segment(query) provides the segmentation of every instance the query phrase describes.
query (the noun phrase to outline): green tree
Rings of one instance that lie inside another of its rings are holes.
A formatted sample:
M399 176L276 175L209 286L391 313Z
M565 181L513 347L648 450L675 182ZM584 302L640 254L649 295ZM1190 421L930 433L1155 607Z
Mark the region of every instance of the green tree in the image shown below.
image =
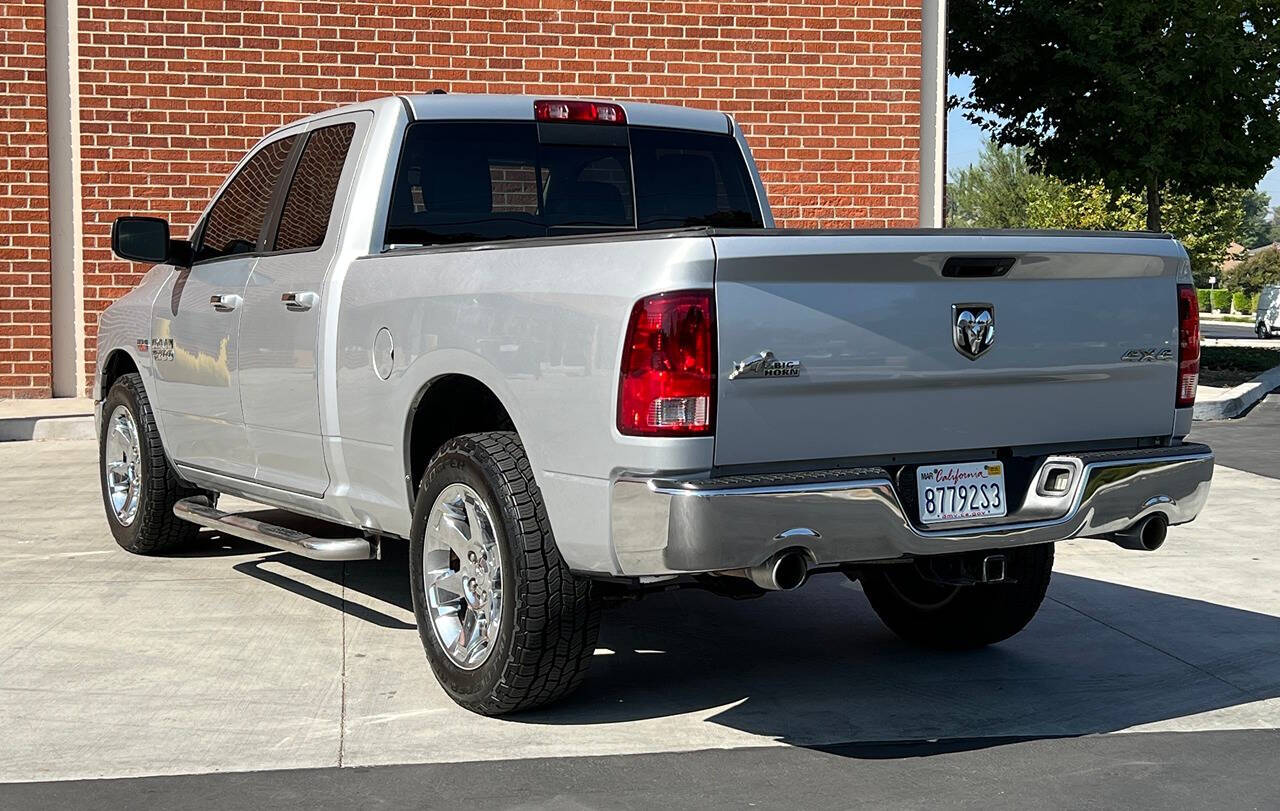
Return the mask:
M1250 295L1258 293L1264 285L1280 283L1280 251L1272 250L1264 250L1247 258L1239 264L1223 272L1222 286L1234 290L1240 290Z
M1026 228L1028 221L1027 205L1035 187L1043 181L1029 170L1025 150L1014 148L1004 149L988 141L984 143L977 164L953 171L947 187L948 223L957 227L992 228Z
M1068 182L1034 173L1028 166L1029 157L1025 150L985 145L977 165L953 172L948 188L949 225L965 227L1077 229L1129 231L1143 228L1146 202L1141 194L1129 191L1111 192L1100 182ZM1186 247L1198 285L1207 286L1207 279L1224 257L1229 244L1239 236L1245 216L1244 200L1252 193L1218 188L1200 199L1177 193L1166 194L1166 228Z
M1247 248L1253 248L1268 244L1272 241L1273 224L1266 219L1269 213L1270 196L1262 191L1250 191L1244 193L1242 201L1243 205L1244 217L1239 242Z
M1143 192L1146 229L1160 231L1166 190L1199 198L1222 186L1254 188L1280 150L1280 9L1270 0L950 0L949 63L952 72L973 74L973 95L963 103L967 117L988 131L999 144L1031 148L1032 167L1070 181L1102 182L1111 192Z
M1218 188L1201 197L1178 194L1167 194L1165 229L1178 239L1186 250L1190 259L1195 280L1198 285L1207 285L1208 277L1215 274L1218 264L1224 259L1228 247L1240 232L1244 218L1242 199L1244 191Z
M1051 179L1038 188L1028 207L1028 226L1039 228L1075 228L1095 230L1139 230L1143 227L1146 205L1142 195L1134 192L1109 192L1101 183L1071 183ZM1165 229L1179 240L1187 251L1197 284L1204 286L1240 230L1244 215L1239 191L1218 189L1201 199L1175 193L1166 194Z

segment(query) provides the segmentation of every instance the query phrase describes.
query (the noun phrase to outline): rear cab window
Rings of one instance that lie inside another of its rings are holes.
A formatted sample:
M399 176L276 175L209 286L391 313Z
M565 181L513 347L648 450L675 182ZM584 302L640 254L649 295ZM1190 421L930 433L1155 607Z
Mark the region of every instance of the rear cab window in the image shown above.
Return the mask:
M733 136L682 130L565 123L420 121L407 128L393 186L385 241L388 248L639 230L656 230L705 225L750 228L764 226L746 162Z

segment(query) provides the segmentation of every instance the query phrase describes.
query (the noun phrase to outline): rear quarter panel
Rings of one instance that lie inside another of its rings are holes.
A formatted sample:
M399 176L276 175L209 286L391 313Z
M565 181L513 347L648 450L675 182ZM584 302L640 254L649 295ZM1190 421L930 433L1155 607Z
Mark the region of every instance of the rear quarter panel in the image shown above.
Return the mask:
M336 359L337 425L355 509L370 514L387 530L407 536L409 520L404 453L407 415L426 385L446 374L465 374L487 385L503 403L518 429L545 500L561 552L575 569L598 571L614 570L608 543L608 485L617 470L691 470L711 467L711 438L659 440L622 437L615 428L616 392L622 339L633 303L642 296L661 291L712 287L715 255L709 238L679 236L578 241L527 246L443 248L395 252L361 259L351 264L342 285ZM383 326L393 334L394 368L388 380L380 380L372 365L372 341Z

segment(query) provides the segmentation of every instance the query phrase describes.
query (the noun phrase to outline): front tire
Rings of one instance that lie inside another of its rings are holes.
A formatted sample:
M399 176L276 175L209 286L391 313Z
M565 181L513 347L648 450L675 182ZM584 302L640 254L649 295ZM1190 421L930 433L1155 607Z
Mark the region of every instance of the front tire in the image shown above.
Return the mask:
M576 576L567 568L556 547L543 502L519 438L512 432L488 432L461 436L447 442L430 461L415 503L411 535L410 572L414 612L427 658L442 687L460 706L482 715L501 715L541 706L571 693L585 678L599 632L600 607L588 579Z
M121 548L136 554L159 554L181 546L195 538L200 528L173 515L173 506L178 500L196 495L205 495L212 502L214 495L182 483L167 460L147 394L138 373L121 375L112 385L103 406L103 421L99 438L100 476L105 509L112 533Z
M1259 321L1255 327L1255 333L1259 339L1266 340L1271 337L1270 329L1267 327L1266 323Z
M1052 543L1006 550L1006 576L1011 582L957 586L937 583L925 577L915 562L867 567L860 576L864 591L873 609L888 628L904 639L928 647L944 649L971 649L997 643L1021 631L1036 614L1044 598L1052 571L1054 550Z

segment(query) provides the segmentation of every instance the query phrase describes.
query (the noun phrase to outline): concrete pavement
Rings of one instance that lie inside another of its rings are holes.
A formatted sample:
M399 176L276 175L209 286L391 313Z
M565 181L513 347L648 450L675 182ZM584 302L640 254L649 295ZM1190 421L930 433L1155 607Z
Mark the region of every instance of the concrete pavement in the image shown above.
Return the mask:
M0 781L55 780L229 771L596 756L795 746L814 748L881 741L969 740L977 750L1016 738L1052 738L1096 733L1274 729L1280 726L1280 557L1274 552L1280 479L1219 467L1210 504L1198 523L1173 530L1159 554L1130 553L1099 541L1060 544L1057 571L1045 608L1024 634L989 650L960 654L927 653L900 642L880 626L857 587L839 576L821 576L800 591L739 603L692 591L655 596L610 611L586 688L564 704L511 720L482 719L456 708L435 684L420 648L408 603L405 552L393 544L384 561L342 565L313 562L209 533L190 551L164 558L133 557L115 547L103 518L92 442L0 444L0 577L6 601L0 613Z

